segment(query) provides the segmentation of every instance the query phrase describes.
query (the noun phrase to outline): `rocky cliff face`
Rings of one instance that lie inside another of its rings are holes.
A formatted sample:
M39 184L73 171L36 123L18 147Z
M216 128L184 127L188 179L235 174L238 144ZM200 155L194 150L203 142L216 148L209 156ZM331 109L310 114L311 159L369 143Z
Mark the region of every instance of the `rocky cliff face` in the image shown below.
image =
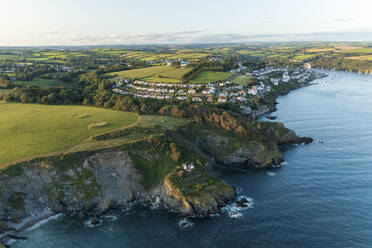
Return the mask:
M280 149L281 147L294 144L309 143L313 140L311 138L299 137L293 130L287 129L282 123L268 122L261 122L252 127L249 131L238 134L230 132L220 129L204 128L200 126L190 125L179 130L178 135L189 142L192 146L203 154L215 160L217 163L240 169L246 169L250 167L261 168L269 167L279 164L284 161Z
M151 137L146 140L104 150L71 153L50 157L36 159L11 166L0 172L0 233L13 230L33 221L55 213L64 213L71 214L79 212L100 214L112 208L128 208L138 201L177 212L183 215L203 217L220 212L220 209L235 198L235 190L220 179L212 175L206 158L213 159L219 163L233 167L246 168L252 166L261 168L280 163L283 159L279 151L279 146L311 141L311 139L300 138L292 131L277 123L248 123L249 128L237 127L233 133L223 128L213 128L203 127L197 124L184 127L176 131L168 131L161 135ZM191 172L182 170L181 164L188 162L195 162L195 168Z
M146 202L156 206L171 209L182 214L192 216L205 216L219 211L220 207L224 205L230 200L234 199L235 194L233 188L220 181L217 186L213 181L211 185L225 190L221 193L217 192L212 195L211 190L196 190L194 187L199 182L190 177L185 179L192 185L193 191L183 192L182 183L179 187L171 180L174 170L170 173L155 187L149 189L144 187L142 182L143 176L136 167L131 156L128 151L120 149L115 150L85 153L68 154L63 156L35 160L25 163L12 166L0 174L0 233L22 225L26 223L54 213L65 213L69 214L80 212L101 213L112 208L128 208L136 201ZM198 169L203 177L206 175L214 180L220 180L214 178L200 165ZM205 183L203 178L200 183ZM197 194L191 194L194 190Z
M42 213L47 207L54 212L65 212L70 213L87 210L95 209L103 211L115 205L125 205L134 200L137 194L143 192L143 188L139 182L141 176L135 169L133 164L127 152L123 151L110 151L91 155L84 159L81 158L73 161L70 157L65 157L55 158L53 162L46 160L36 160L32 161L28 164L20 164L6 170L0 174L1 201L0 218L11 223L16 223L23 219L31 216L36 213ZM68 166L56 165L56 161L67 159Z

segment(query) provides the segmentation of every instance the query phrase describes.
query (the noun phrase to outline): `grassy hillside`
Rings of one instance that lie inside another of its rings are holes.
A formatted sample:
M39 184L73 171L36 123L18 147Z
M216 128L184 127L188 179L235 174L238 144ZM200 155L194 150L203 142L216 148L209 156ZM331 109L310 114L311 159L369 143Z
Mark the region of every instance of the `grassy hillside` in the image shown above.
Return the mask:
M227 79L233 75L233 73L227 72L220 72L206 71L202 71L197 77L190 81L190 83L198 84L214 82L221 81L223 81Z
M8 93L12 90L10 89L0 89L0 95L7 93Z
M170 66L155 66L146 68L139 69L129 70L111 73L107 74L111 76L116 75L125 78L131 78L140 79L151 82L177 83L181 81L183 75L192 69L178 69L174 67Z
M247 75L243 75L236 77L233 81L234 83L245 86L249 84L250 80L251 78L252 80L252 77Z
M110 73L107 75L116 75L125 78L138 78L138 79L142 78L151 77L156 75L160 73L163 73L174 70L174 67L162 66L153 66L155 67L150 67L138 69L121 71L119 72Z
M115 129L133 124L137 121L137 116L133 113L115 111L89 107L77 106L54 106L46 105L14 104L6 103L0 105L0 166L8 162L19 159L45 154L66 150L71 148L80 143L89 137Z
M180 83L183 75L192 69L178 69L174 67L170 66L155 66L139 69L129 70L110 73L107 74L111 76L116 75L125 78L130 78L141 79L150 82L173 83Z
M63 86L68 87L68 86L72 87L76 87L77 86L76 84L63 82L59 80L54 80L39 78L34 78L33 80L29 81L15 81L14 84L19 85L27 86L27 85L31 86L46 87L59 87Z
M187 120L178 118L174 118L166 116L149 115L139 116L138 120L135 124L101 134L93 136L68 151L73 152L84 151L97 150L103 148L119 146L125 144L140 141L147 139L151 136L159 134L166 130L174 130L178 127L185 125L187 122Z

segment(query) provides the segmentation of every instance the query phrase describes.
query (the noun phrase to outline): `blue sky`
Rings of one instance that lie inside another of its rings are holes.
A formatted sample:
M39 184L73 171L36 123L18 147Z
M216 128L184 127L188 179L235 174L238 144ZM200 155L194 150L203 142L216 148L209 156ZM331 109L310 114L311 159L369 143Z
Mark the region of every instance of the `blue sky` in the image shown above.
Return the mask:
M43 0L13 0L0 3L1 8L0 23L0 45L89 45L112 44L189 43L248 42L255 41L330 40L372 40L372 1L368 0L258 0L189 0L183 1L163 0Z

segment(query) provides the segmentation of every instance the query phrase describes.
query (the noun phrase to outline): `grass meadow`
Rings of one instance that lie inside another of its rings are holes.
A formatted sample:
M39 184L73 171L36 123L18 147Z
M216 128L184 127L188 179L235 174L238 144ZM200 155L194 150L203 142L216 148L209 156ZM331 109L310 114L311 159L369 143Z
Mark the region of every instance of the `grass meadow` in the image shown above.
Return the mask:
M243 75L239 76L233 79L233 82L239 85L241 85L245 86L249 84L250 79L252 79L252 77L247 75Z
M151 82L177 83L181 81L183 75L191 69L178 69L174 67L170 66L154 66L150 67L138 69L122 71L119 72L109 73L106 75L112 76L116 75L125 78L129 78L140 79Z
M209 83L214 82L223 81L229 78L233 75L233 73L227 72L218 72L208 71L204 71L200 73L200 74L190 81L190 83L197 84Z
M34 78L33 80L27 81L15 81L14 84L19 85L26 86L30 85L28 86L47 87L72 87L76 86L75 84L66 82L63 82L59 80L48 79L38 78Z
M0 108L0 167L6 163L16 160L46 154L63 151L71 148L92 136L133 124L137 121L137 115L133 113L116 111L90 107L80 106L59 106L28 104L1 103ZM106 124L100 127L88 129L90 124L106 122Z

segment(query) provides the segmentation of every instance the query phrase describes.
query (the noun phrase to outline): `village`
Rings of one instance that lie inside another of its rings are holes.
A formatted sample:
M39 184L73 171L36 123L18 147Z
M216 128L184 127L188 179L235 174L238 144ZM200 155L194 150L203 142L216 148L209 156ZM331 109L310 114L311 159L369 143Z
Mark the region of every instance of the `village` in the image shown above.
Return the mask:
M113 91L119 94L128 95L135 97L158 99L186 101L216 103L235 103L237 102L244 103L253 98L262 97L280 85L292 83L305 83L323 76L322 74L310 69L302 68L295 69L289 68L280 68L268 67L258 70L253 71L250 73L243 71L241 66L237 71L238 73L233 78L240 75L247 75L256 79L251 83L244 85L234 83L232 79L219 82L201 84L179 83L169 83L151 82L139 80L123 79L119 77L115 78L115 83L113 87Z

